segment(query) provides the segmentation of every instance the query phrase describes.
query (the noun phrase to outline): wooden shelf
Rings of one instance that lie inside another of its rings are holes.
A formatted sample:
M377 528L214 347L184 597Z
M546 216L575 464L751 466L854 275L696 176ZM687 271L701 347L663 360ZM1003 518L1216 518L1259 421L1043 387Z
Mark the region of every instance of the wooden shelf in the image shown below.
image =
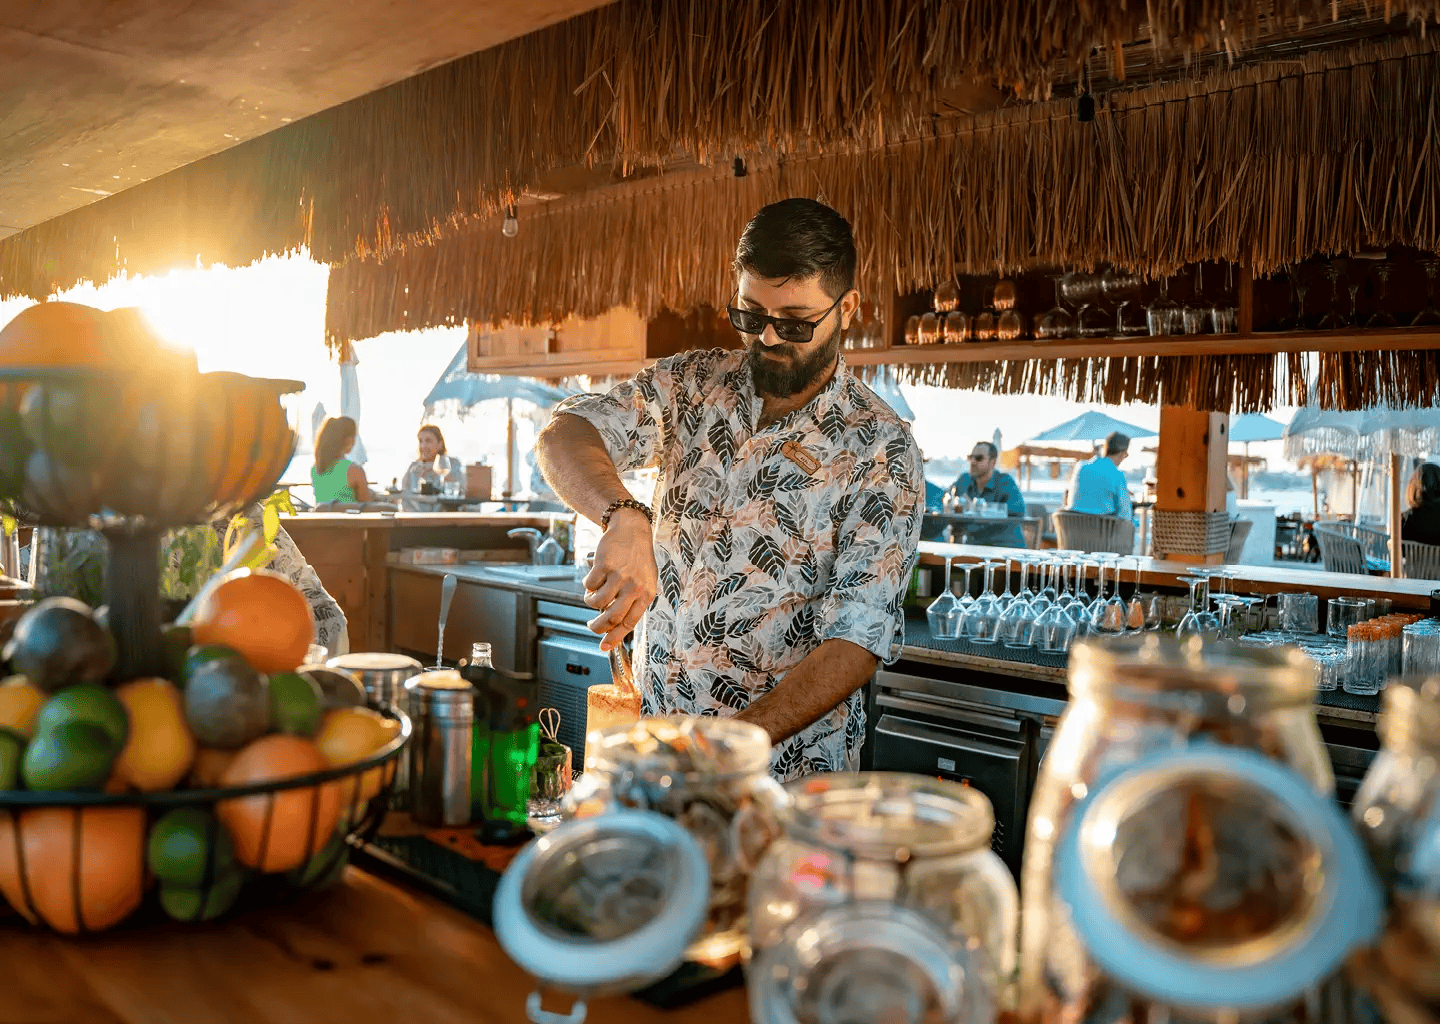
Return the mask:
M886 349L847 350L843 353L849 365L953 363L1107 357L1189 356L1302 352L1330 352L1440 349L1440 329L1429 327L1346 331L1118 338L1070 338L1051 341L1025 340L894 347Z

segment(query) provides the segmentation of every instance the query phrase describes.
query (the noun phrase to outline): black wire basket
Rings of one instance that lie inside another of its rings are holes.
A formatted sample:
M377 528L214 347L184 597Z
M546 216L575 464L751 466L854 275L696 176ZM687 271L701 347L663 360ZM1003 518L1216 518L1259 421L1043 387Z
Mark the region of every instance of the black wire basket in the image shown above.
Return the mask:
M155 823L178 807L207 811L203 867L194 886L185 886L185 902L164 905L165 915L180 921L212 920L238 908L326 885L342 871L350 850L372 840L384 819L412 727L405 713L387 705L374 708L399 726L391 741L371 755L344 767L257 784L219 789L184 789L138 794L0 790L0 909L6 904L34 927L72 935L103 931L164 900L164 884L152 874L149 853ZM259 830L244 839L227 831L237 862L219 864L225 819L246 821ZM243 816L232 816L228 808L243 809Z

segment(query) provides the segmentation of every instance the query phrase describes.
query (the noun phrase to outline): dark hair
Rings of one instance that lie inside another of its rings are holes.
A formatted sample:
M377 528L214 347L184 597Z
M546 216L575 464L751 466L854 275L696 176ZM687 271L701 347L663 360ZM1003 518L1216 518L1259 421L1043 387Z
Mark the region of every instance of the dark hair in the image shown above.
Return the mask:
M1105 440L1105 455L1110 456L1128 451L1130 438L1122 433L1116 431L1110 433Z
M1408 484L1406 498L1408 505L1413 508L1429 502L1440 500L1440 466L1427 462L1420 465L1412 475Z
M977 441L974 447L983 447L988 450L988 458L993 460L998 458L998 448L992 442L986 441Z
M764 206L748 223L737 245L733 266L737 275L745 270L764 279L807 279L818 275L821 286L830 297L836 299L853 288L857 260L851 224L836 211L818 201L802 198L790 198Z
M315 467L318 473L322 475L330 471L343 455L346 449L357 435L357 424L352 418L344 416L327 418L322 425L315 442Z
M439 427L432 424L423 424L417 432L417 438L419 433L429 432L434 435L439 445L438 450L439 454L448 454L444 437Z

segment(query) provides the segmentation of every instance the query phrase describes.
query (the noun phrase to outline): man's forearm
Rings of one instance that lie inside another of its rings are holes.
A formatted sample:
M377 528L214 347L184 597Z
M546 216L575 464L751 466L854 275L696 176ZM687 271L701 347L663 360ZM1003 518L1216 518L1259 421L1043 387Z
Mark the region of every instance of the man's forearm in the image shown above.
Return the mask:
M871 678L879 660L867 650L846 640L832 639L824 642L808 655L769 692L736 715L737 719L759 725L767 731L773 743L778 743L796 734L828 713Z
M597 523L611 503L630 497L598 431L583 417L561 412L541 431L535 446L537 465L554 492L567 506Z

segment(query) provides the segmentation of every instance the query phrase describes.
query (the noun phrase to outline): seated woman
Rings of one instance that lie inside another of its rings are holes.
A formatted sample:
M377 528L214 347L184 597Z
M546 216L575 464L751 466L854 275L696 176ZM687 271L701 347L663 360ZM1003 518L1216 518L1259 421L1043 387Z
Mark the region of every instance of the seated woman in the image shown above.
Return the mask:
M443 482L447 479L460 481L463 490L465 479L465 468L458 458L448 455L444 437L439 428L432 424L424 424L417 433L418 457L408 468L401 482L402 506L405 511L434 511L438 506L437 497L443 493Z
M356 422L348 416L329 417L321 427L315 445L315 464L311 470L312 485L317 506L332 502L352 503L370 501L372 496L362 467L351 462L346 456L354 446L358 432Z
M1401 539L1432 545L1440 545L1440 467L1432 463L1422 463L1409 480L1406 497L1410 509L1402 515L1401 530Z

